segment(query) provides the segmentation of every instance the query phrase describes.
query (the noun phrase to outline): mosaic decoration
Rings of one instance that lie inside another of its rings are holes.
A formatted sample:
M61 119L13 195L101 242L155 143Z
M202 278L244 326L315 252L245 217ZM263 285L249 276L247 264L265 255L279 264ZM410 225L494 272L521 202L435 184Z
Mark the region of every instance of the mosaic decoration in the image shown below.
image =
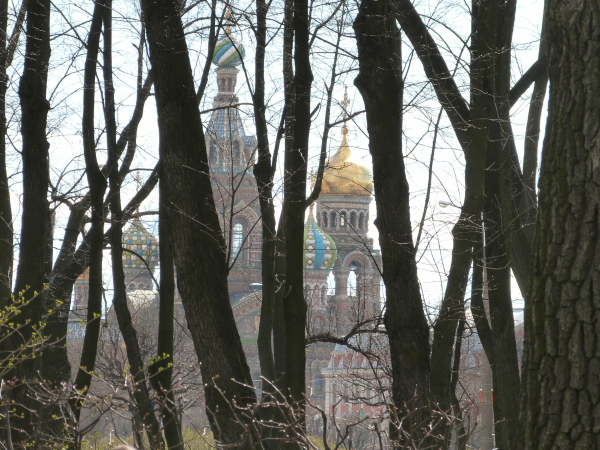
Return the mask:
M156 267L159 259L159 246L158 241L155 236L148 232L142 223L139 219L135 219L123 234L123 245L124 249L130 250L141 256L148 264L152 271ZM123 263L125 269L146 269L146 266L140 258L128 251L123 251L122 257Z
M239 112L237 108L224 108L213 112L213 113L209 122L206 135L221 145L231 142L231 140L239 136L244 141L244 145L247 146L252 145L253 140L253 136L246 136L243 123Z
M313 216L311 208L308 221L305 226L304 233L305 250L304 257L304 268L311 270L327 270L331 269L337 257L337 249L334 240L318 226Z

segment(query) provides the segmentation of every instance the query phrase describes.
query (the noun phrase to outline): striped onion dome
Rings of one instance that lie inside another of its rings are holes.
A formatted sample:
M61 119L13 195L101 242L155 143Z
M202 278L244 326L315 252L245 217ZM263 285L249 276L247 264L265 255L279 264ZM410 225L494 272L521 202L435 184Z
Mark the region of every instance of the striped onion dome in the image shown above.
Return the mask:
M216 44L213 56L213 63L222 68L232 68L240 64L245 54L245 50L243 44L234 40L234 41L228 36L226 36Z
M142 257L148 264L152 272L155 268L159 259L159 246L157 238L146 230L142 222L138 219L134 219L128 228L123 234L122 242L124 250L122 256L123 265L125 269L146 269L145 263L138 257L131 252L133 252Z
M304 253L304 268L310 270L327 270L331 269L337 257L337 249L334 240L317 225L313 215L313 207L311 204L308 221L305 226L304 233L305 252Z

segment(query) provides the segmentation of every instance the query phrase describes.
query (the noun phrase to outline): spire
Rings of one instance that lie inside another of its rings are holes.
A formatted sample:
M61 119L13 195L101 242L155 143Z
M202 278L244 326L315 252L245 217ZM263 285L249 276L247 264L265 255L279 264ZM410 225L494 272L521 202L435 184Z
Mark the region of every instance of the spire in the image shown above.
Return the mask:
M364 166L356 161L347 139L348 131L347 122L350 116L348 112L350 101L348 95L348 91L346 86L343 99L340 103L343 116L342 141L336 153L330 157L323 175L323 181L321 187L321 194L327 195L368 196L373 192L373 176L370 168Z
M142 182L141 181L140 171L138 170L137 169L135 177L136 187L136 195L140 190ZM139 203L138 206L136 208L136 213L139 214L139 205L140 207Z
M232 14L230 5L227 5L225 16L226 20L226 29L225 27L226 34L228 37L231 33L231 18Z
M341 131L342 135L342 146L347 146L347 138L348 130L347 126L348 114L347 110L350 103L350 99L349 101L347 86L345 86L344 98L341 104L343 111L343 119L344 123Z
M216 44L213 55L213 63L218 66L216 70L223 69L235 69L235 66L240 65L245 54L244 46L238 41L233 38L231 27L232 23L232 13L230 8L228 5L225 15L226 22L225 27L225 36Z

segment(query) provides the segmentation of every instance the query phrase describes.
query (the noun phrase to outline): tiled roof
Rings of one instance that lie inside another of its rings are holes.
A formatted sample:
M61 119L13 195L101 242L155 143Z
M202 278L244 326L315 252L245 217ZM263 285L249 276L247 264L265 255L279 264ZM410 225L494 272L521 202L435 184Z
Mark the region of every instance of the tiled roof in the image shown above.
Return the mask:
M254 137L246 135L241 117L237 108L234 107L215 110L212 114L208 126L206 134L208 139L213 139L219 142L227 142L238 136L242 138L245 145L251 145Z

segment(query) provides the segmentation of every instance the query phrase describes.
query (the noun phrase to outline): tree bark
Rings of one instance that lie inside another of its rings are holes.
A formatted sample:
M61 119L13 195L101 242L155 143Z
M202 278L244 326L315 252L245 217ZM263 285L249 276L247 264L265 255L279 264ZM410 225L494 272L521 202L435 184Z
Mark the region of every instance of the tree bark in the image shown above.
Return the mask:
M549 114L543 151L539 188L539 207L536 225L532 274L529 290L530 301L526 307L526 335L527 403L525 412L526 450L573 449L600 449L600 383L600 271L600 123L600 9L596 0L582 0L575 2L552 0L548 4L547 27L550 89L549 98Z
M7 69L11 63L25 15L25 3L22 6L12 35L7 48L8 0L1 0L0 5L0 132L0 308L4 307L9 304L12 287L13 253L13 237L12 214L6 162L6 95L8 87Z
M174 263L168 214L169 210L165 197L164 186L160 183L159 188L159 251L160 259L159 314L157 356L157 360L149 369L150 381L160 400L160 410L162 414L165 438L169 450L183 450L183 438L173 388L172 378L174 350L174 319L175 297L175 280Z
M55 345L46 347L43 352L42 375L48 381L59 383L69 380L71 369L67 354L66 339L73 284L89 265L89 250L90 234L86 235L78 248L77 241L84 227L85 215L91 205L89 192L84 198L72 205L63 238L63 242L50 277L47 301L47 309L53 310L47 320L44 332ZM150 89L153 83L153 77L151 71L144 83L139 72L136 102L133 114L128 124L123 128L116 145L118 154L121 155L127 146L127 153L120 167L119 174L122 181L128 173L134 152L138 126L142 118L145 103L150 94ZM129 220L131 215L152 190L158 181L157 168L125 209L123 221ZM103 173L107 172L105 166Z
M94 8L87 45L87 53L84 71L83 111L82 124L83 144L91 207L91 226L88 233L89 239L89 283L87 323L79 366L74 385L78 391L84 393L88 390L92 380L92 373L95 366L100 328L100 320L102 312L102 297L103 293L102 276L102 255L104 244L104 196L107 186L107 182L98 164L96 153L96 148L94 114L94 104L97 60L104 7L104 2L97 2ZM79 420L83 399L79 398L72 402L75 418Z
M258 337L257 343L262 375L267 382L263 384L263 390L271 391L270 384L276 382L275 367L272 344L272 336L274 317L274 303L276 286L275 269L276 225L272 191L274 173L269 143L265 101L265 60L267 29L267 20L268 4L263 0L256 0L256 45L255 68L255 87L253 97L253 104L256 127L258 160L254 166L254 172L257 183L260 208L263 240L261 259L262 271L262 299Z
M290 33L293 28L294 46L293 54L290 47L285 48L287 61L284 67L286 84L292 82L291 90L286 97L286 111L290 111L290 116L286 118L286 131L294 137L286 141L284 168L285 172L283 213L282 215L285 244L285 286L283 294L283 314L285 326L285 393L296 417L287 419L302 431L305 426L305 400L306 380L305 372L306 354L306 328L307 304L304 295L304 217L306 209L306 189L308 149L311 121L310 112L311 89L313 78L310 61L309 5L307 0L286 0L286 33ZM288 442L285 447L298 448L297 442ZM291 22L288 7L294 13Z
M495 428L497 447L502 450L518 450L522 445L522 431L519 419L520 381L512 306L511 285L511 252L513 242L519 231L511 226L518 216L513 209L514 199L511 172L514 168L510 153L514 145L510 119L511 48L516 8L516 0L510 0L494 6L496 37L493 56L494 83L492 87L493 100L489 106L499 120L489 120L490 138L487 148L484 213L486 264L488 283L491 325L493 341L493 356L494 416L497 423ZM495 26L484 16L480 16L478 28Z
M474 2L472 24L471 101L469 116L471 120L469 131L470 139L469 145L463 148L465 156L465 197L459 218L452 231L453 238L452 259L446 289L438 318L434 326L434 335L432 347L432 369L431 386L433 399L441 411L447 412L451 410L452 396L451 387L452 369L451 364L453 347L459 319L464 313L464 300L474 248L481 239L481 213L484 202L485 168L485 159L490 137L490 126L497 116L494 108L495 72L495 56L497 33L497 5L493 2L485 2L480 5ZM451 430L450 422L442 420L440 432L445 436L444 445L448 446Z
M395 427L401 419L409 416L411 420L402 420L402 429L391 429L395 433L392 437L398 447L424 445L425 428L429 425L429 328L425 317L418 281L410 217L409 192L402 151L402 115L403 85L400 35L389 2L363 0L354 24L358 46L359 70L355 83L364 99L369 137L369 148L372 155L377 216L375 223L378 229L383 263L383 279L386 291L386 309L384 321L389 337L392 368L392 397L397 416Z
M47 234L49 212L48 201L49 175L49 144L46 138L47 117L50 106L46 96L50 50L50 0L30 0L27 6L27 34L24 65L19 87L19 93L22 115L21 123L23 176L23 198L19 261L17 268L15 286L13 294L15 299L20 296L30 301L21 308L17 319L22 326L18 335L15 334L8 344L13 350L30 343L43 316L43 297L40 293L44 290ZM29 434L34 432L37 419L32 413L33 401L27 395L28 388L26 383L36 377L39 366L39 358L32 357L23 361L16 369L15 375L19 378L19 383L12 395L12 400L19 406L24 406L13 419L13 441L17 446L25 444ZM2 130L2 142L6 133ZM12 259L12 244L9 254Z
M211 188L206 148L199 111L196 104L191 67L181 20L175 2L154 2L142 0L142 10L146 20L151 63L154 71L162 169L166 198L170 210L171 240L177 273L177 281L190 331L201 366L201 372L204 383L207 413L216 439L220 443L242 448L250 447L253 437L243 416L237 413L237 407L243 408L256 402L249 369L244 354L231 307L227 287L227 271L225 244L220 227Z
M113 80L112 47L112 0L105 0L105 6L102 12L102 18L104 26L103 72L104 82L104 114L106 129L107 148L108 156L107 160L109 184L108 198L111 212L111 229L110 242L113 284L113 305L126 350L130 373L134 383L132 387L134 399L146 432L150 448L154 450L160 450L163 446L162 438L158 421L156 417L150 396L150 391L136 333L127 303L127 299L122 257L123 253L122 239L123 216L120 196L122 179L119 173L119 154L117 146L117 129L115 113L115 90Z
M393 4L396 16L404 31L411 42L423 66L425 73L432 84L439 100L449 118L462 149L467 153L467 147L471 146L478 138L472 134L480 134L480 129L472 124L478 119L462 96L434 39L414 7L412 0L394 0ZM522 291L525 292L530 266L529 262L531 243L524 228L519 226L522 217L527 216L527 208L524 203L514 204L513 198L510 205L517 210L515 220L519 222L514 224L512 231L515 235L511 241L511 248L512 254L511 267ZM523 188L523 179L516 152L516 148L513 143L509 148L512 163L511 179L519 193ZM486 8L499 8L502 3L473 1L472 15L476 15L480 5ZM496 28L492 26L487 27L483 26L482 30L485 34L490 31L497 32ZM478 37L472 34L472 47ZM471 75L477 75L477 70L471 69ZM507 141L512 141L512 131Z

